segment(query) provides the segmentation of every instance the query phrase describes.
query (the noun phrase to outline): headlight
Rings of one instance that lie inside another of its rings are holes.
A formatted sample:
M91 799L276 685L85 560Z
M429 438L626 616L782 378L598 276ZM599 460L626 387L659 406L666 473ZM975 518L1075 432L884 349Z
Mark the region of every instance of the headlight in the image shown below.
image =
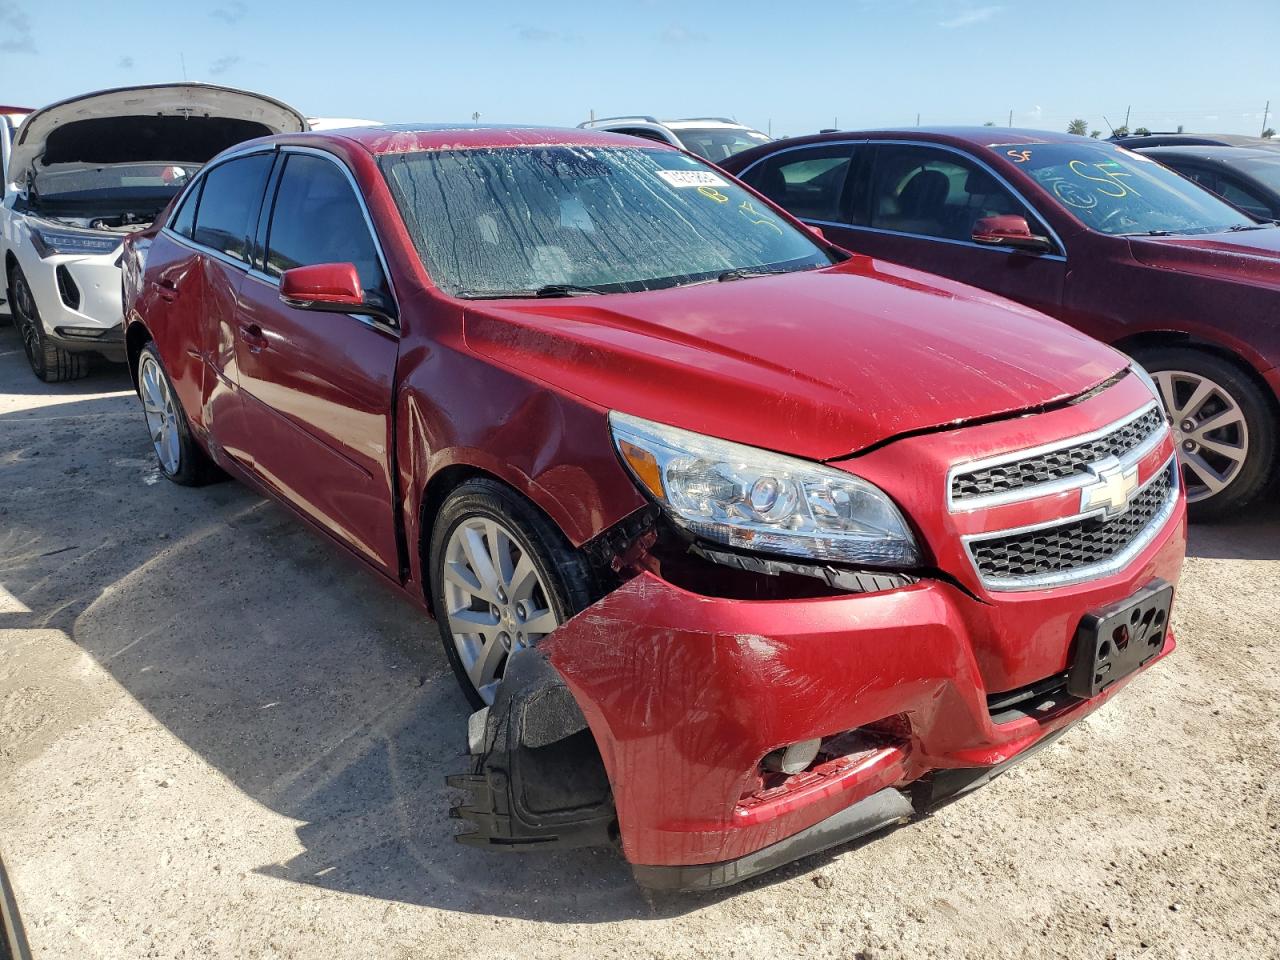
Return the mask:
M90 255L109 254L120 246L124 238L85 232L75 232L33 228L32 232L39 254L43 258L56 254L73 254Z
M733 547L815 560L889 567L916 566L920 552L900 511L880 489L856 476L824 466L709 437L614 412L609 417L614 442L622 458L639 483L662 505L673 520L696 536Z
M1147 387L1167 417L1169 416L1169 412L1166 407L1163 396L1154 380L1150 375L1140 364L1135 361L1131 361L1130 369Z

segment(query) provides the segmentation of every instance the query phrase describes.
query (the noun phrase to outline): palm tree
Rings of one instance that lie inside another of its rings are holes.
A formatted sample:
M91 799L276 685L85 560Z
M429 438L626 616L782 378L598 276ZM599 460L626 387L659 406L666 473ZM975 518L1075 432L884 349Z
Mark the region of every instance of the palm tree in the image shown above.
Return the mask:
M1089 128L1087 121L1083 119L1074 119L1068 124L1067 133L1075 135L1084 136L1088 134Z

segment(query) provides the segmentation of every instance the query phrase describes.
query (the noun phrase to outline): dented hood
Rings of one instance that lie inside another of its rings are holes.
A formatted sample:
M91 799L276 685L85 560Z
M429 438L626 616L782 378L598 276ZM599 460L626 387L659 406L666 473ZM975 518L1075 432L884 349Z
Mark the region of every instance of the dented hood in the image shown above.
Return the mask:
M1085 392L1126 367L1121 354L1043 315L974 289L858 256L844 264L824 270L643 293L544 300L469 303L464 328L469 348L599 405L714 436L817 460L839 458L900 434L1036 408Z
M1206 276L1212 276L1280 287L1280 226L1208 235L1130 238L1130 248L1135 259L1148 265Z
M27 171L57 164L97 164L182 161L202 163L231 145L253 137L308 130L306 118L289 105L259 94L199 82L120 88L92 93L60 102L31 113L16 132L10 162L11 176L16 179Z

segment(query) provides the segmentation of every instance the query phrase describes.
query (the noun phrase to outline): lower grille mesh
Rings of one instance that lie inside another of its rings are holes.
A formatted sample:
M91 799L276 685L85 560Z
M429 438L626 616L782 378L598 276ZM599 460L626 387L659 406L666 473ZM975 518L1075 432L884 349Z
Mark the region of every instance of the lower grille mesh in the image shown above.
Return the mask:
M1062 525L973 541L970 546L974 562L984 580L999 581L1068 572L1102 563L1123 552L1148 526L1168 502L1173 485L1175 465L1171 465L1134 498L1126 512L1112 519L1099 517L1068 522Z

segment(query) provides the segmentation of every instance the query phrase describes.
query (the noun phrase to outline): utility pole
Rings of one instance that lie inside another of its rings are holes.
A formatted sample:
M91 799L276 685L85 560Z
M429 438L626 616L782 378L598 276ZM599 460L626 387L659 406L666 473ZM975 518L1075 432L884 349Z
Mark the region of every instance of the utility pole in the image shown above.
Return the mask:
M918 111L916 118L916 128L920 127L921 115Z
M1013 125L1013 110L1011 109L1009 113L1008 125L1011 129Z
M474 123L478 123L482 114L478 111L472 112L471 118Z
M767 124L767 134L772 140L772 119L768 117Z
M1262 130L1263 135L1267 129L1267 122L1269 115L1269 108L1270 102L1268 100L1264 109L1264 113L1261 131Z
M591 122L595 122L595 113L593 108L589 110L589 118Z
M1124 128L1128 131L1129 129L1130 119L1131 105L1127 106L1124 124Z

